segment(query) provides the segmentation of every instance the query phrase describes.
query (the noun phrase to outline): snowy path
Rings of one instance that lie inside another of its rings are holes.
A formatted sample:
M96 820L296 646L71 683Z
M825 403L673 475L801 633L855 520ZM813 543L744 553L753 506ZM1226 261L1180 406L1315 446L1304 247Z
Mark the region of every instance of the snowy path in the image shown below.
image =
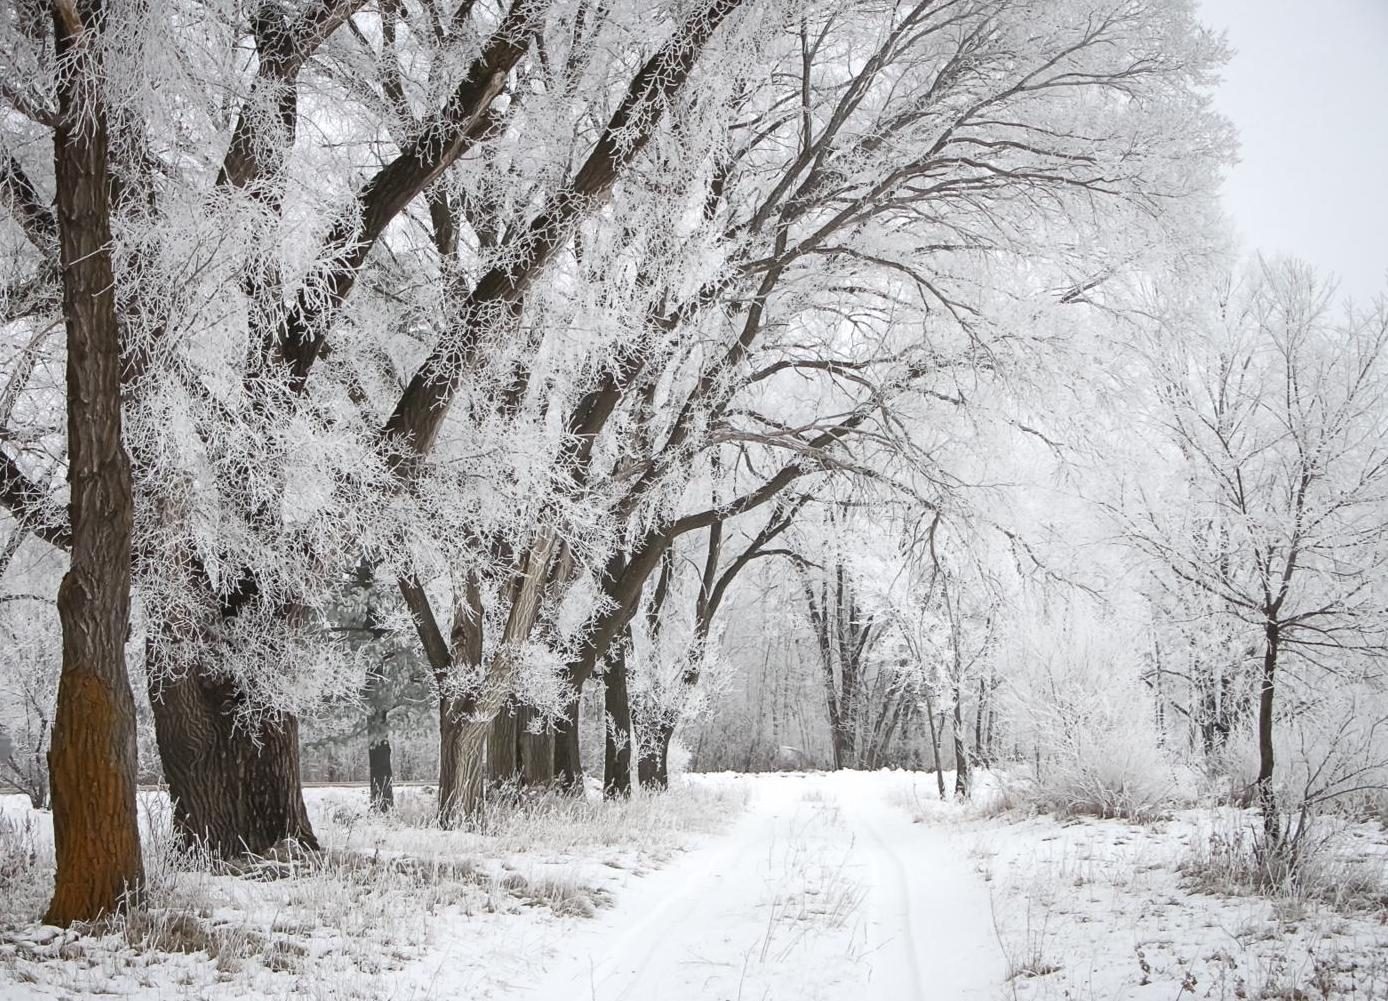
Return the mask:
M832 1001L984 1001L995 996L1003 980L1003 962L993 929L987 888L947 828L912 823L904 810L887 802L890 785L875 775L767 777L755 783L746 815L726 834L655 874L629 881L613 910L575 930L562 957L535 988L515 994L536 1001Z

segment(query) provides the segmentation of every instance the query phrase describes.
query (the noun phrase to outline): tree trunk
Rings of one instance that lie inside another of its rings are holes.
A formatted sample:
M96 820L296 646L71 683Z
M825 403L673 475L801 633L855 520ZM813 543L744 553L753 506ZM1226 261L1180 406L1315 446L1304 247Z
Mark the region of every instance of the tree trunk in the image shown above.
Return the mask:
M231 682L209 682L195 669L182 672L152 671L150 685L157 741L174 813L175 828L186 842L199 844L221 857L265 853L281 842L290 841L312 850L319 848L304 805L300 775L297 718L287 714L261 718L254 734L236 721L240 697ZM151 647L152 663L159 656Z
M133 506L130 464L122 439L120 377L121 365L111 248L106 112L98 89L101 0L83 0L77 5L82 23L71 23L55 9L57 56L67 61L57 87L59 120L54 135L59 243L67 340L67 400L72 561L59 589L58 607L63 637L58 699L48 758L52 793L56 870L55 889L44 922L65 927L76 921L93 920L120 907L144 882L136 809L136 720L123 649L129 627Z
M639 781L643 787L665 791L669 785L668 762L669 750L674 730L674 725L661 722L654 728L651 751L648 755L643 756L639 766Z
M481 664L483 648L483 616L479 581L469 574L455 602L454 619L451 627L452 652L438 629L425 599L422 608L418 603L424 592L402 585L402 592L418 622L422 611L427 613L428 620L421 632L425 647L439 687L439 729L440 737L438 819L441 826L450 828L477 809L482 802L486 751L492 720L479 724L473 721L476 707L471 697L452 694L448 689L455 655L463 667L475 668Z
M1280 644L1280 624L1270 618L1265 627L1265 651L1259 696L1258 739L1259 745L1259 770L1257 780L1259 803L1263 818L1264 833L1269 849L1278 846L1282 840L1275 789L1273 781L1274 764L1273 719L1276 665Z
M971 789L971 777L969 755L962 706L962 686L956 684L954 691L954 709L953 714L955 762L956 766L955 797L969 798Z
M491 722L486 751L487 782L494 786L517 783L519 770L519 749L518 718L519 706L513 695L507 701L499 713Z
M491 730L490 724L471 720L461 699L442 698L440 702L440 773L438 799L438 817L440 825L446 829L457 826L467 818L476 815L483 801L485 747Z
M394 806L392 756L388 712L383 709L374 709L368 714L367 731L370 795L370 807L374 812L388 813Z
M934 768L937 782L939 796L941 800L946 799L946 788L943 777L939 728L936 725L933 705L927 689L925 694L926 714L933 757Z
M652 732L653 743L648 747L643 747L637 763L637 779L640 786L645 789L661 789L665 787L661 784L662 761L663 757L660 750L660 739L658 733Z
M581 693L576 692L566 707L564 718L558 722L553 739L555 781L559 788L572 792L581 792L583 787L583 772L580 755L579 731L580 703Z
M989 767L996 763L997 758L995 734L996 710L990 698L985 737L985 758Z
M372 811L386 813L394 807L392 757L389 716L391 695L383 663L379 662L367 667L364 697L366 708L366 735L368 755L369 802ZM368 604L367 629L373 628L375 624Z
M988 683L982 676L979 680L978 703L976 708L975 721L974 748L974 762L985 765L984 729L988 700Z
M630 797L631 779L633 732L627 681L626 657L630 634L615 644L609 657L604 676L604 704L606 716L605 727L604 798Z
M532 706L521 706L518 714L519 760L521 781L527 788L547 788L553 785L555 780L555 755L554 744L555 738L553 730L547 727L540 732L532 732L532 727L537 716Z

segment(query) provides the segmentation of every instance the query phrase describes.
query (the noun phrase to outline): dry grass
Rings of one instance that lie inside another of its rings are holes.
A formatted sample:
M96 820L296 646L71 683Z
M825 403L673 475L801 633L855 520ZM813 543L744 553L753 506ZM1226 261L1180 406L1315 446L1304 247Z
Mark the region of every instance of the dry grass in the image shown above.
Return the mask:
M247 995L346 1001L391 995L393 977L429 952L432 937L471 920L497 921L541 907L560 918L587 918L612 902L609 892L584 875L583 863L602 849L634 866L675 851L693 832L716 829L742 803L745 793L681 787L664 796L643 795L612 804L550 794L494 803L471 831L443 831L434 822L433 797L423 790L401 790L398 811L387 817L370 814L354 792L309 797L323 852L282 851L229 864L186 849L175 835L166 798L142 796L142 835L147 883L138 903L127 912L62 934L34 926L51 891L52 860L33 816L17 821L0 816L0 926L0 997L7 979L76 994L159 990L176 997L224 996L223 986L242 984Z
M1317 902L1339 911L1381 913L1388 919L1388 866L1383 858L1354 858L1342 849L1337 829L1327 822L1312 825L1293 840L1269 847L1255 821L1223 815L1216 818L1207 838L1193 846L1179 866L1188 886L1198 892L1229 896L1254 893L1289 902Z

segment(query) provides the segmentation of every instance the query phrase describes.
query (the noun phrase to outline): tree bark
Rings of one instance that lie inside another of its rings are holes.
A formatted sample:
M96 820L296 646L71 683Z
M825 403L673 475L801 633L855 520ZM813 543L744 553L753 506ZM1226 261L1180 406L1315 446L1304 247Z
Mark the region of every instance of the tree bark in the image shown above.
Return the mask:
M583 772L580 755L579 729L581 688L573 696L566 707L564 717L557 724L554 736L554 781L559 788L572 792L581 792L583 787Z
M1279 846L1282 839L1275 787L1273 782L1274 764L1274 710L1275 676L1280 643L1280 623L1270 618L1265 627L1265 650L1259 695L1258 738L1259 748L1259 771L1256 783L1266 842L1269 848Z
M674 730L674 725L661 720L653 729L649 753L643 755L638 765L638 780L643 787L663 791L669 787L668 758Z
M106 114L99 88L98 34L103 13L101 0L85 0L75 5L53 5L57 56L67 62L57 87L59 117L54 137L58 229L68 353L66 370L72 557L57 598L63 636L59 692L49 754L56 867L55 889L44 922L65 927L76 921L93 920L122 906L144 883L135 794L137 770L135 709L123 651L129 626L133 505L130 464L122 439L120 376L121 360L112 263Z
M545 788L553 785L555 778L554 732L548 728L536 733L531 730L537 715L533 707L521 706L518 727L520 777L524 785L530 788Z
M370 806L373 811L384 813L394 808L392 754L388 713L385 709L372 709L368 715L367 728L370 798Z
M477 813L483 801L485 748L491 724L471 719L466 699L440 699L440 770L438 800L438 819L442 827L451 828Z
M984 730L984 722L986 717L988 698L988 681L984 678L980 677L978 685L978 702L975 715L974 752L974 761L981 764L985 764Z
M474 723L475 701L470 695L455 695L450 690L454 656L470 669L480 666L483 653L483 615L480 586L475 576L469 575L457 600L452 627L453 649L449 650L424 599L428 622L422 623L421 634L433 637L424 642L439 687L440 765L438 800L438 819L444 828L450 827L476 810L482 802L485 753L492 720ZM410 597L424 598L422 589L411 591L401 587L417 619L421 613Z
M939 731L936 725L932 702L928 687L925 692L926 716L933 757L933 761L939 796L941 800L946 800L946 787L943 777Z
M496 717L491 722L486 752L487 766L487 780L493 787L516 783L519 774L518 731L518 718L519 706L513 695L508 700Z
M606 716L605 727L604 798L630 797L631 783L633 736L632 719L628 691L626 658L630 637L630 633L615 645L608 660L604 676L604 701Z
M962 704L962 685L957 683L954 689L954 701L953 720L955 761L956 767L955 792L956 797L969 798L971 790L971 771Z
M367 711L366 724L366 735L368 755L369 803L372 811L384 813L394 808L392 754L389 714L391 698L383 662L378 662L367 668L364 696ZM365 622L367 630L376 635L377 622L368 601Z
M318 846L304 803L300 774L297 718L286 713L261 718L253 733L237 720L240 695L230 681L213 682L200 670L171 671L151 670L150 694L155 721L156 738L173 807L176 830L187 843L197 843L220 857L265 853L286 840L316 851ZM160 654L150 644L151 662L157 667Z

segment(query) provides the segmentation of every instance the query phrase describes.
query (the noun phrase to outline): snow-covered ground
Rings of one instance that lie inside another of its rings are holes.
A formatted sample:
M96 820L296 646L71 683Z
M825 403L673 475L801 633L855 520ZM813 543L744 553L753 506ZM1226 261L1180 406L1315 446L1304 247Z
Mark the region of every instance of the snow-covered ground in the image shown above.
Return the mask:
M1198 894L1181 867L1244 828L1241 815L1187 812L1152 825L993 816L937 800L934 776L885 773L692 776L668 795L619 804L549 800L528 811L499 813L484 833L448 832L369 816L360 789L312 790L311 807L329 861L252 880L170 867L160 852L150 856L153 913L101 938L63 935L24 921L25 908L42 907L43 879L0 876L7 906L0 914L0 999L17 1001L100 994L176 999L527 999L531 1001L831 1001L967 1001L971 999L1388 998L1388 900L1380 895L1388 842L1378 826L1347 827L1337 840L1356 891L1332 900ZM23 824L42 859L48 831L19 798L6 798L0 808ZM165 803L152 795L144 803L154 844L163 838ZM419 791L401 790L404 820L426 816L428 803Z
M1308 865L1307 885L1299 890L1255 894L1232 885L1224 874L1231 845L1247 844L1259 820L1247 811L1187 810L1146 826L1079 818L1061 822L1045 816L979 827L973 854L993 890L995 917L1008 959L1009 997L1039 1001L1074 999L1113 1001L1193 998L1299 1001L1388 999L1388 837L1378 824L1337 824L1320 857Z

